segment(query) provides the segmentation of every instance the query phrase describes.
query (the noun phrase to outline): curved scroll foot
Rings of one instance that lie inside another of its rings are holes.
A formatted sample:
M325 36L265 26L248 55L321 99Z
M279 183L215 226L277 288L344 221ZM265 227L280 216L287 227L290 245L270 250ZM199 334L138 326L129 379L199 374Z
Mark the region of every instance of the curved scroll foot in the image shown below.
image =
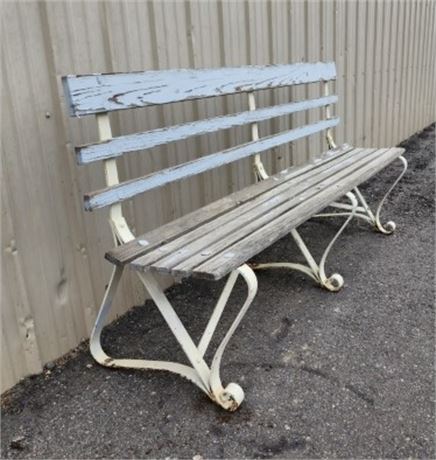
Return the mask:
M395 222L391 221L389 221L385 224L383 225L380 221L376 221L375 224L375 228L380 232L387 235L391 234L395 231L396 227L396 226Z
M227 410L232 412L238 409L238 408L244 399L245 395L243 390L238 384L234 383L229 383L220 393L215 396L217 403L223 408Z
M323 279L320 281L323 287L332 292L337 292L343 287L344 283L344 279L341 274L335 273L328 278L327 279Z

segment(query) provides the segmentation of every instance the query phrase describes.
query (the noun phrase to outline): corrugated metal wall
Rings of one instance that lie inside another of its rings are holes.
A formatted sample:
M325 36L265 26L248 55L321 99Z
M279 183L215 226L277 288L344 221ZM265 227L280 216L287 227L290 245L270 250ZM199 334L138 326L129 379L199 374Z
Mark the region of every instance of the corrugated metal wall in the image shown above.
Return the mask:
M103 177L100 165L79 169L74 162L70 145L97 139L94 120L67 120L60 96L59 75L66 74L180 67L208 67L327 60L336 60L339 77L335 88L341 99L336 111L344 121L336 133L337 140L364 146L393 146L433 121L435 112L435 3L431 1L361 1L340 2L238 1L187 1L115 2L2 2L2 274L2 390L7 389L25 375L39 371L42 365L68 351L89 334L110 270L102 255L112 244L105 211L85 215L82 210L81 193L103 186ZM137 231L147 230L218 197L253 180L249 163L241 163L152 193L127 205L128 220ZM140 110L115 116L113 122L116 132L131 132L244 108L248 105L244 95L168 107ZM249 136L245 128L132 156L121 164L123 175L150 171L240 142ZM301 163L321 150L321 140L315 139L277 150L265 156L268 167L274 170L282 169L288 162ZM120 314L134 304L143 301L143 293L133 277L125 281L115 313ZM318 93L317 84L307 87L259 95L263 105L289 98L298 99ZM289 120L263 125L261 135L289 126ZM305 122L306 115L295 115L291 123Z

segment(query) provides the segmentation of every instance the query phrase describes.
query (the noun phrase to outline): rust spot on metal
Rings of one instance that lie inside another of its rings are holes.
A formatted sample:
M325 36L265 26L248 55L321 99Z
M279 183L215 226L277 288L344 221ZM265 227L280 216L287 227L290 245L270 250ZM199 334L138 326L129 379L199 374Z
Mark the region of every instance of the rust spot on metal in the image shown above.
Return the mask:
M245 264L252 269L254 270L261 264L254 262L249 262Z
M239 404L233 399L231 399L231 404L228 409L229 411L233 412L237 410L239 406Z
M113 361L114 361L112 358L108 357L103 361L103 364L106 366L111 366L113 365Z

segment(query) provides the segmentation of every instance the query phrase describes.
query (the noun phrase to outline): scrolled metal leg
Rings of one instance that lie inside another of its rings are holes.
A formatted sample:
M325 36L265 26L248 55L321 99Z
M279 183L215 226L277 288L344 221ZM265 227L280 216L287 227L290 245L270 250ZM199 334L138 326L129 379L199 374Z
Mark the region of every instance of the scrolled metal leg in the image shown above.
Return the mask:
M374 223L377 230L385 234L390 234L395 231L396 225L394 221L389 221L383 225L380 219L380 213L383 205L386 199L401 179L404 175L407 170L408 164L407 160L401 155L398 159L402 162L403 166L403 170L395 181L391 186L380 202L376 210Z
M210 387L215 400L220 405L224 408L230 411L235 411L244 399L244 391L237 383L229 383L224 389L220 377L220 367L222 356L226 347L256 295L258 285L256 276L251 268L247 265L243 265L237 269L237 273L243 277L247 285L248 289L247 297L243 305L225 336L217 349L211 364Z
M354 216L360 219L362 219L370 223L376 231L388 235L393 233L396 228L395 222L389 221L384 224L381 221L380 216L381 210L387 198L404 175L407 170L408 164L406 159L402 156L397 158L403 163L403 170L395 181L388 190L379 203L374 214L358 187L354 187L353 191L361 205L357 207ZM341 212L327 213L316 214L314 217L333 217L346 216L350 215L351 206L347 204L336 202L330 204L330 207L341 209Z
M338 207L346 206L347 212L338 214L320 214L318 217L343 215L348 217L329 244L322 257L319 265L317 264L303 240L296 229L292 229L290 233L305 258L308 265L287 262L257 263L250 263L249 266L256 270L275 268L285 268L299 271L312 278L323 287L330 291L335 292L340 290L344 284L344 279L340 274L335 273L328 277L325 275L325 262L329 252L336 240L343 231L350 221L356 214L358 207L357 201L353 193L350 192L345 195L351 200L351 205L344 205L339 203ZM264 180L269 177L259 159L254 161L254 167L255 177L258 182ZM328 131L327 140L330 148L336 148L333 138Z
M115 267L113 271L91 334L90 341L90 351L94 359L100 364L107 367L116 368L150 369L157 370L164 370L175 373L189 380L201 388L204 392L208 393L209 389L199 377L198 373L191 367L178 363L154 360L136 359L120 359L110 357L103 349L101 343L101 333L106 321L109 312L123 271L123 267Z
M352 204L348 205L351 212L344 213L347 218L325 250L318 265L309 250L304 241L296 229L291 230L291 235L306 260L307 265L296 263L281 262L275 263L251 263L250 265L253 269L286 268L300 271L312 278L324 288L330 291L335 292L339 291L344 285L344 280L342 276L337 273L327 276L325 272L325 265L327 257L332 247L337 239L354 216L358 205L356 198L352 192L345 194Z
M235 411L244 398L244 392L238 384L230 383L223 389L219 375L219 370L223 353L228 343L253 300L257 290L257 278L249 266L243 265L231 273L198 345L197 347L174 310L157 281L151 273L138 273L141 280L193 367L173 362L138 359L116 359L109 356L103 349L101 343L101 333L111 307L123 271L123 267L115 267L114 269L92 332L90 342L90 350L92 355L97 362L104 366L116 368L126 368L164 370L174 373L186 378L195 384L202 390L214 401L226 410ZM243 277L248 287L248 295L242 307L218 348L215 354L210 368L205 364L204 355L239 275Z
M331 241L324 252L319 265L319 275L321 284L327 289L334 292L339 290L343 287L344 281L343 277L339 274L335 273L329 277L326 276L325 271L325 263L328 255L333 245L337 239L354 216L355 215L358 204L357 200L353 193L349 192L346 195L351 203L352 209L348 217L343 224L339 230Z

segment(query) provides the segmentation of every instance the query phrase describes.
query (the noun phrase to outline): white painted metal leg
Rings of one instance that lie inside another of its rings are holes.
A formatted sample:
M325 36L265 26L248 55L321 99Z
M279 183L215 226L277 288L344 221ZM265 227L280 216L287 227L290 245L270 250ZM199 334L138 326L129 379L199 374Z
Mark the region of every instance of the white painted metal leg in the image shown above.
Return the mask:
M223 407L228 410L233 411L237 409L244 398L244 393L241 387L235 383L230 383L224 389L221 382L219 370L223 353L229 341L235 332L245 314L253 300L256 294L258 285L256 276L251 268L247 265L243 265L236 270L244 279L247 285L248 289L247 297L242 307L218 348L214 356L211 367L211 371L210 382L211 390L217 402Z
M198 348L203 357L208 347L223 312L226 304L230 296L239 274L240 273L236 270L230 274L225 286L216 305L202 336L199 343Z
M100 364L108 367L121 368L164 370L179 374L191 381L208 393L208 389L204 384L195 370L188 366L178 363L152 360L136 359L116 359L111 357L106 354L101 345L101 332L106 322L107 316L109 312L123 271L123 267L115 267L114 269L92 332L90 340L90 351L95 360Z
M209 369L198 349L171 305L155 277L150 273L139 273L140 278L157 307L167 323L173 334L182 348L194 369L195 369L200 379L206 388L208 386L209 374Z
M408 164L406 159L402 155L398 159L402 162L403 166L401 173L388 190L379 203L377 207L375 215L371 212L364 198L360 191L356 187L356 193L372 222L375 228L380 232L384 234L390 234L395 231L396 225L393 221L388 221L384 226L381 222L380 217L381 210L385 201L395 187L404 175L407 170Z
M331 291L337 291L341 289L344 283L343 277L339 274L335 273L328 277L325 274L325 261L330 250L336 240L348 224L351 218L356 214L357 206L357 200L351 192L346 195L351 200L351 205L346 205L348 212L339 214L347 217L345 222L330 243L324 253L318 265L296 229L292 229L290 232L296 243L306 260L307 265L296 263L283 262L273 263L252 263L248 264L254 269L283 268L297 270L302 272L317 282L323 287ZM256 181L262 181L269 177L260 159L260 155L255 155L253 161L254 172ZM336 148L336 146L331 130L327 130L326 137L329 148ZM256 106L253 92L248 94L249 110L255 110ZM252 131L252 140L259 140L259 135L257 123L251 125ZM328 97L329 91L327 81L324 85L324 95ZM326 117L328 120L331 116L330 107L326 106Z
M357 186L353 190L357 198L361 205L357 207L354 216L367 221L373 226L375 230L387 235L392 233L395 231L396 225L394 221L389 221L385 224L382 224L380 217L381 210L386 199L401 179L407 170L407 160L402 156L397 158L402 162L403 166L402 172L388 190L378 205L375 214L371 209ZM314 217L334 217L350 215L350 205L335 202L328 206L344 210L346 212L332 213L324 213L315 215Z
M354 216L358 205L358 203L353 193L350 192L346 194L347 198L351 201L352 209L348 217L334 237L329 244L324 253L321 259L319 267L319 274L322 285L328 289L332 291L336 291L340 289L343 285L344 281L342 276L338 274L334 274L328 278L325 273L325 263L328 255L333 245L337 239Z
M353 208L353 206L349 204L338 202L333 202L328 206L342 210L342 212L321 213L314 216L314 218L323 217L336 217L349 216L350 212ZM366 209L362 206L357 206L356 211L353 217L358 217L371 222L370 217L366 213Z
M115 267L114 269L91 335L90 344L91 353L98 363L109 367L164 370L181 375L194 383L223 408L233 411L239 406L244 397L243 390L236 384L232 383L223 389L219 376L219 369L223 352L255 296L257 288L257 281L254 273L248 266L244 265L231 273L201 339L198 348L194 343L159 284L151 273L139 273L140 278L193 367L173 362L137 359L114 359L107 355L101 345L101 332L105 323L123 271L122 267ZM242 275L248 286L248 293L247 298L233 323L216 352L210 369L204 360L204 354L209 344L227 302L239 275Z
M351 203L350 207L351 211L343 214L348 217L329 244L324 252L318 265L297 230L295 228L290 232L302 254L305 258L308 265L282 262L278 263L249 264L255 269L282 268L294 269L300 271L309 276L316 281L323 287L334 292L340 290L344 283L343 277L339 274L335 273L328 277L325 273L325 263L328 255L333 245L355 214L358 203L353 193L350 192L346 194Z

